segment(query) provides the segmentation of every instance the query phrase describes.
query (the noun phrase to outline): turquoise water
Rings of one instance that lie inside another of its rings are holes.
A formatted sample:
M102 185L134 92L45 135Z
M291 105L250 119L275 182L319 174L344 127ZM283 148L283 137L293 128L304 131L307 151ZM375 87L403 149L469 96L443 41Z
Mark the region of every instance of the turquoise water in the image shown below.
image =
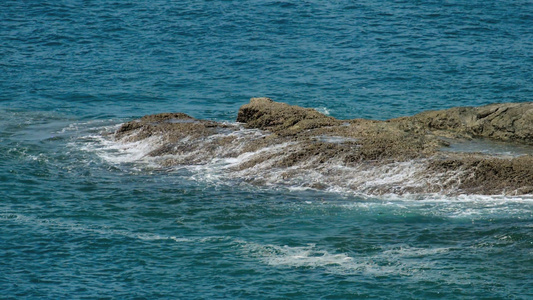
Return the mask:
M231 299L359 299L533 299L533 198L472 195L449 197L438 195L375 196L339 191L319 191L284 185L252 186L237 180L225 180L216 165L190 165L168 168L151 164L142 158L144 144L127 151L102 137L102 132L112 132L121 123L143 115L167 111L188 113L193 117L234 122L238 108L255 96L267 96L276 100L313 108L341 119L360 117L383 119L413 114L424 110L512 101L531 101L533 93L533 3L529 1L279 1L64 1L3 1L0 5L0 256L0 290L4 298Z

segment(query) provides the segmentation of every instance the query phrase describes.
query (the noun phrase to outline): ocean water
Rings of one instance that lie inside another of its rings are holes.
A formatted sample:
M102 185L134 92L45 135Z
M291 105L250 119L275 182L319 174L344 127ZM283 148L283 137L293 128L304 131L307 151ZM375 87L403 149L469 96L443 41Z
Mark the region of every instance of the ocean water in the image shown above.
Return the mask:
M100 0L22 1L5 0L0 3L0 298L13 299L158 299L533 299L533 196L438 195L374 195L336 190L319 191L291 182L254 185L224 175L225 161L165 167L145 158L149 143L124 145L104 137L123 123L146 114L181 111L198 118L234 123L239 107L258 95L315 109L335 117L385 119L418 113L425 110L503 102L520 102L533 100L533 2L528 0L370 1L278 1L266 0L104 1ZM380 180L395 180L398 175L384 172Z

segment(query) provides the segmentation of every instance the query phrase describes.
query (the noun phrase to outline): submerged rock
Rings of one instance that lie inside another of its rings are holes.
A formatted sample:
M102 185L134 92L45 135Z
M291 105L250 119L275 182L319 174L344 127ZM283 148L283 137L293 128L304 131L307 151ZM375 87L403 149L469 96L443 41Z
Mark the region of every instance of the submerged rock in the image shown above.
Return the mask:
M267 98L252 98L249 104L243 105L239 111L236 125L195 119L182 113L173 114L167 113L148 116L123 124L115 134L115 139L123 143L145 141L150 145L146 155L164 166L189 165L217 165L224 178L262 185L267 184L348 191L367 194L404 193L483 194L533 194L533 153L519 156L509 156L441 151L449 143L459 138L476 138L481 137L533 146L533 103L509 103L426 112L414 116L382 121L360 119L348 120L339 120L310 109L276 102Z

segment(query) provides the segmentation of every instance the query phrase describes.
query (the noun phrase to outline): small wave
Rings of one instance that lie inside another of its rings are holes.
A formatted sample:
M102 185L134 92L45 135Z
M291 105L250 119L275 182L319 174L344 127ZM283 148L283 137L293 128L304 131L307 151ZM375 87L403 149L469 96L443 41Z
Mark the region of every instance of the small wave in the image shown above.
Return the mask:
M326 107L318 107L314 108L314 109L323 114L326 115L330 116L331 114L331 110Z
M148 154L162 144L161 138L157 137L152 137L143 141L124 143L118 143L104 138L98 135L85 136L86 144L80 148L80 150L96 153L99 157L112 164L119 164L135 162L147 162L147 154Z

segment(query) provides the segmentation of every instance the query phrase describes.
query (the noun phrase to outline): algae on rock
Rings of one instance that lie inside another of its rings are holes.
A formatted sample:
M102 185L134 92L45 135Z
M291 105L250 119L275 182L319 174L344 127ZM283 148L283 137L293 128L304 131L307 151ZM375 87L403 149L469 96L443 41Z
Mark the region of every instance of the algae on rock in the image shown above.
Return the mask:
M116 141L133 142L156 137L157 145L146 156L161 158L160 163L166 166L189 164L205 164L219 159L240 158L226 168L228 178L240 178L253 184L272 183L276 184L293 183L306 187L326 189L335 186L371 194L395 193L492 194L533 194L533 158L531 154L507 157L475 153L459 153L440 150L448 144L459 138L485 138L533 146L533 102L493 104L480 107L459 107L446 110L424 112L410 117L404 117L383 121L359 119L341 120L322 114L315 110L276 102L268 98L253 98L239 109L236 125L196 119L182 113L167 113L148 116L123 124L115 134ZM393 180L387 180L387 176L394 176ZM411 171L402 173L402 168ZM365 177L360 174L373 174Z

